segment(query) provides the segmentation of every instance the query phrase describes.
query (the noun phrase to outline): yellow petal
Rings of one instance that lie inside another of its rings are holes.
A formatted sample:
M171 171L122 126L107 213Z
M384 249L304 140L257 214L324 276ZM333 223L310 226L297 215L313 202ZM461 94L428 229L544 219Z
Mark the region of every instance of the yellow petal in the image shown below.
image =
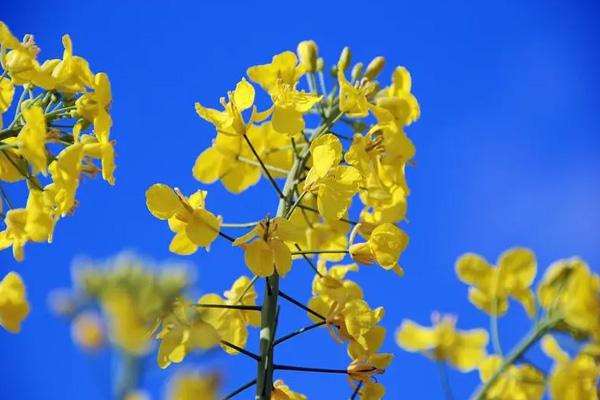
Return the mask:
M261 239L258 239L246 245L244 258L246 264L254 274L264 278L272 275L274 271L273 251L265 241Z
M290 135L288 136L293 136L301 132L305 125L302 113L298 112L294 107L278 107L276 106L273 111L272 122L273 129L280 133Z
M156 218L163 219L169 219L179 211L182 207L181 201L173 189L166 185L158 183L151 186L146 192L146 204L148 209Z
M249 108L253 105L254 101L255 93L254 87L244 78L236 85L235 90L233 94L233 99L238 110L241 111L245 110Z
M195 209L192 217L185 229L186 234L193 243L200 247L209 247L212 242L217 238L220 228L220 219L218 218L208 211L203 209Z
M493 272L492 268L487 261L477 254L471 253L466 253L457 259L455 266L456 273L460 280L468 284L479 287L490 287Z
M287 245L280 240L276 239L272 239L270 243L271 247L273 251L273 257L276 268L279 275L283 277L290 271L292 263L292 257L291 252Z
M514 248L502 253L498 260L499 276L499 285L506 288L510 291L527 288L530 286L535 278L537 270L537 264L534 253L530 250L525 248Z
M176 254L183 255L190 255L196 252L199 247L191 241L186 234L184 230L179 232L177 232L170 243L169 248L170 251Z
M433 330L417 324L409 320L404 320L396 333L396 342L401 348L412 352L428 350L437 346L437 338Z

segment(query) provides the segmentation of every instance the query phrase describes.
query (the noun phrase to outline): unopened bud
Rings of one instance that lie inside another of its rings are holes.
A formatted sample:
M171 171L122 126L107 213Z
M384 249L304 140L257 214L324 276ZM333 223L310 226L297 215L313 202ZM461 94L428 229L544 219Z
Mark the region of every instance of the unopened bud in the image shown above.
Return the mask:
M384 57L380 56L376 57L371 61L367 67L365 74L366 78L372 81L380 74L383 69L385 64L385 60Z
M349 48L350 47L344 47L341 54L338 62L337 65L342 71L346 71L349 67L351 62L351 52Z
M323 72L325 63L323 58L319 57L317 60L317 64L316 67L317 71L322 72Z
M303 41L299 43L297 48L297 52L300 62L305 68L307 72L316 72L317 68L318 49L316 43L311 40Z
M351 77L353 81L355 81L359 80L362 75L363 71L363 65L362 63L358 63L356 64L355 64L351 72Z

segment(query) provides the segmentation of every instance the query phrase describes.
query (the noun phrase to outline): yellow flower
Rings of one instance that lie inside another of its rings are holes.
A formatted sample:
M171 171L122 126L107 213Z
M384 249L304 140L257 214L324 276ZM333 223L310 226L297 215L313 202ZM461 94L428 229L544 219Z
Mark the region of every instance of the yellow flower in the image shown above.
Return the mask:
M338 165L342 158L342 147L338 138L331 134L326 134L318 137L311 144L310 150L313 161L313 166L309 171L305 183L305 190L317 193L317 206L320 213L325 219L337 220L343 217L349 208L352 198L357 192L362 178L358 170L351 166Z
M226 189L234 193L240 193L259 181L262 170L246 141L240 136L234 136L218 133L211 146L202 152L197 158L193 168L193 175L199 182L210 183L221 180ZM293 159L293 150L288 137L277 132L272 127L271 121L261 125L248 125L247 137L265 164L278 170L270 169L271 175L275 177L284 176L279 170L290 170Z
M220 339L219 334L214 326L208 323L206 318L207 314L205 309L201 309L193 310L187 302L178 298L174 303L171 310L162 320L162 329L156 336L160 341L157 360L160 368L166 368L172 363L180 363L191 352L197 349L205 350L215 346L219 343Z
M205 375L195 372L185 372L183 373L178 373L169 384L167 398L169 400L217 400L217 389L219 382L218 376L213 374L209 375Z
M130 353L141 355L147 353L150 349L151 330L146 320L136 310L136 306L134 300L131 295L124 290L118 289L112 289L103 295L101 300L103 311L108 317L109 337L111 341L122 349Z
M96 351L101 348L104 343L104 332L100 316L94 312L86 312L78 315L74 318L71 324L71 335L74 342L77 346L86 351Z
M45 145L47 133L44 112L40 106L25 104L22 109L22 113L25 123L17 137L17 142L19 146L19 151L24 158L32 165L35 173L40 172L45 175L47 171L47 158Z
M2 124L1 115L6 112L12 103L13 98L15 89L13 82L7 77L3 77L0 81L0 129L2 128Z
M545 336L542 341L542 349L555 363L549 378L549 390L553 400L579 400L598 399L598 394L597 387L600 376L600 366L597 361L600 356L600 350L597 345L584 347L573 359L565 352L561 349L554 337L550 336Z
M260 312L256 310L246 310L215 308L205 308L203 311L203 319L214 327L217 331L221 339L233 344L241 348L245 348L248 334L247 324L256 327L260 326ZM206 294L198 300L198 304L223 305L241 305L252 306L256 305L257 294L253 286L249 288L250 280L247 276L242 276L235 281L230 290L224 292L225 300L213 293ZM224 351L230 354L237 354L238 351L226 345L221 345Z
M112 100L112 94L110 82L108 76L103 73L99 73L94 76L93 84L94 92L86 93L76 101L77 113L87 120L93 122L94 126L94 137L87 135L81 138L84 154L90 157L101 160L102 164L102 173L103 179L113 186L115 182L114 174L115 166L114 143L110 139L110 131L112 124L112 120L109 111ZM79 123L74 128L74 135L76 142L79 137Z
M327 269L325 259L318 259L317 268L319 275L315 275L312 285L312 291L314 296L316 296L329 307L334 303L343 304L351 300L363 298L362 288L355 282L345 278L346 274L351 271L358 271L357 264L341 265L335 265Z
M243 78L236 86L235 91L228 91L228 96L229 102L226 102L225 98L221 98L220 102L225 111L220 111L213 109L204 107L199 103L195 103L195 107L196 111L200 117L214 125L218 132L227 135L245 135L249 126L255 121L260 121L267 117L269 113L256 113L256 107L253 107L252 114L247 124L243 119L242 112L252 107L254 102L255 92L254 87Z
M13 334L20 331L22 321L26 318L29 313L29 305L26 296L26 291L25 286L20 275L15 272L9 272L0 282L0 325Z
M515 365L509 366L487 392L484 399L489 400L501 399L522 400L538 400L542 398L544 391L544 374L529 364L523 364L519 366ZM480 378L484 384L497 372L502 363L502 357L495 355L486 358L481 364L479 368Z
M456 262L456 272L460 280L470 285L469 294L469 300L478 308L489 314L501 315L505 314L508 308L508 297L511 296L521 303L531 318L535 315L535 300L530 287L536 275L537 265L534 253L530 250L525 248L513 248L502 253L498 259L496 268L492 267L487 261L477 254L469 253L462 255Z
M281 380L276 380L273 384L273 391L271 396L271 400L307 400L308 398L304 395L293 391Z
M364 358L354 359L347 368L348 375L350 380L362 382L363 386L359 392L361 400L378 400L382 398L385 393L385 388L374 380L374 375L383 374L393 359L393 354L381 353L383 354L374 354Z
M371 309L367 302L361 298L356 298L357 295L362 295L362 291L356 290L356 286L348 285L337 293L345 302L339 302L326 294L313 296L307 305L313 310L326 318L326 323L330 329L330 333L333 339L337 341L344 340L350 342L356 342L365 349L368 345L367 340L367 336L372 329L380 322L384 314L383 306L375 309ZM309 313L308 316L315 322L321 322L321 319Z
M550 312L558 312L568 328L577 330L586 335L592 335L596 340L600 340L600 282L600 277L591 271L584 261L578 258L555 261L546 271L537 291L540 306Z
M293 136L301 132L304 127L303 114L309 111L316 103L320 101L321 97L296 90L298 80L305 70L305 65L297 66L298 61L296 56L293 52L287 51L273 57L272 63L250 67L247 72L249 77L260 85L271 95L274 107L272 121L274 130Z
M431 328L423 327L409 320L404 320L396 333L396 341L399 346L410 352L423 352L434 359L447 361L462 372L467 372L478 367L486 355L486 348L488 341L488 333L482 329L477 329L465 331L455 329L456 319L450 316L441 316L434 314L433 321L435 325Z
M36 86L49 90L54 88L56 82L48 72L44 72L36 59L39 49L35 43L32 35L25 35L22 43L12 35L8 28L4 23L0 21L0 44L3 48L1 56L2 66L10 75L15 85L21 85L31 83ZM5 49L12 49L6 53L4 53Z
M56 82L56 89L69 93L84 92L86 87L93 87L94 78L88 63L84 58L77 56L73 56L72 42L69 35L63 35L62 42L64 47L63 60L48 60L41 66L42 70L49 72Z
M18 149L13 149L7 148L0 152L0 179L6 182L17 182L26 178L21 171L26 170L28 167L25 160L17 154ZM7 138L4 142L8 144L16 145L16 138Z
M80 174L82 170L83 150L83 146L77 143L63 149L58 155L50 164L48 168L53 181L44 188L44 192L54 211L58 215L64 216L72 212L75 206L75 197L79 182Z
M352 244L349 249L351 257L359 263L369 265L376 262L382 267L387 270L393 270L402 276L403 273L402 268L398 265L398 261L402 253L408 244L408 236L400 229L395 225L391 223L385 223L376 227L371 233L367 242Z
M373 105L369 103L369 99L375 92L377 88L375 83L366 78L358 82L354 85L347 80L344 73L344 68L338 64L337 72L338 82L340 87L339 96L339 110L351 118L360 118L367 117Z
M199 247L209 248L218 235L220 230L221 219L205 209L205 199L208 192L198 191L187 198L177 189L173 189L163 184L155 184L146 191L146 204L149 210L157 219L168 220L170 229L175 232L175 236L171 242L169 249L176 254L185 255L193 254Z
M276 270L279 275L283 277L290 271L292 263L292 258L291 251L285 242L298 242L300 234L297 228L286 219L281 217L277 217L273 219L268 218L262 221L246 234L236 239L233 244L244 248L244 258L246 264L254 274L263 277L271 276Z
M12 245L14 258L18 261L24 260L24 245L29 241L42 242L46 241L51 242L54 227L56 220L50 215L45 203L44 192L32 189L29 193L26 208L12 209L7 212L5 220L6 229L0 233L0 249L4 249Z
M376 99L376 104L380 107L384 108L390 112L399 126L406 126L417 120L420 116L420 108L417 100L411 92L412 80L410 74L406 68L400 66L395 69L392 75L392 84L379 92Z

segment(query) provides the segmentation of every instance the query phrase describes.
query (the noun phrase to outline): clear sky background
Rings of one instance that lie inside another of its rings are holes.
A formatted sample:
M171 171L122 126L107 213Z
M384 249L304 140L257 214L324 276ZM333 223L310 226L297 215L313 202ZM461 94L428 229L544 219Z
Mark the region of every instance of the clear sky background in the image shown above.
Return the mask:
M158 260L181 259L168 252L169 230L147 212L143 192L154 182L165 182L190 192L202 187L191 176L193 161L215 136L212 127L198 118L193 107L195 100L212 105L241 78L248 66L268 62L275 53L294 48L300 40L315 39L326 62L335 62L343 45L351 46L355 60L367 61L380 54L389 60L384 73L388 76L396 65L405 65L413 75L413 89L421 104L422 118L407 131L417 145L416 165L407 176L411 187L407 229L412 241L402 260L407 275L400 279L375 267L358 276L371 305L387 307L383 324L390 329L384 350L397 354L393 365L380 380L386 385L389 399L442 398L436 366L421 356L400 351L393 342L393 330L406 317L427 324L432 310L458 314L460 328L488 327L487 317L468 304L466 287L455 278L453 263L464 251L475 251L494 261L499 253L513 245L530 246L537 254L541 270L557 259L580 254L597 272L600 267L600 94L599 8L595 1L407 2L272 2L48 1L5 2L0 16L17 36L34 32L46 59L62 55L61 34L71 33L76 53L88 58L94 71L107 71L113 84L113 136L117 142L117 186L87 180L81 185L76 215L57 225L54 245L28 245L24 264L17 264L8 252L0 252L0 272L17 269L27 281L32 310L19 336L0 331L0 399L104 399L107 395L110 373L109 355L90 357L73 347L66 322L54 318L46 308L46 296L52 288L70 285L70 263L77 254L103 259L127 248ZM324 329L278 347L278 362L343 369L349 361L343 348L335 344ZM231 221L256 220L277 206L266 181L239 197L228 194L219 183L209 187L208 207ZM241 253L220 240L208 254L203 251L184 259L197 265L200 288L221 293L244 268ZM344 377L285 372L279 376L312 399L344 399L351 393ZM250 359L224 356L196 359L199 365L218 365L224 373L224 392L250 380L256 369ZM512 344L529 329L522 309L513 303L510 315L499 322L505 348ZM282 284L286 291L306 300L309 296L310 273L300 263ZM162 371L150 359L145 386L161 399L165 380L177 367ZM478 383L478 375L451 372L450 380L457 399L466 398ZM304 313L285 308L283 332L308 323ZM548 369L544 357L539 364Z

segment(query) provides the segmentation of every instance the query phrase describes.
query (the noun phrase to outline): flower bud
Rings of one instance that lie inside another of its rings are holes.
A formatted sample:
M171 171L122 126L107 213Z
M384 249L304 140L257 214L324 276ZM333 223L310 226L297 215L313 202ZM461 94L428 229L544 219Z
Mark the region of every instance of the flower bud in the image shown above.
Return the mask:
M385 64L385 60L384 57L378 56L373 59L368 65L364 76L368 79L372 81L373 80L380 74L383 69Z
M318 72L323 72L324 68L324 59L321 57L320 56L317 60L316 68Z
M343 71L347 70L349 68L351 61L351 52L349 48L350 47L344 47L340 56L339 60L337 64L337 67Z
M96 351L104 344L104 333L100 316L94 312L87 312L79 315L72 321L71 330L72 338L77 346L86 351Z
M317 69L318 48L315 42L311 40L303 41L299 43L297 48L297 52L300 62L300 64L304 66L307 72L314 73Z
M362 75L363 71L363 64L359 62L360 63L355 64L351 72L351 77L353 81L355 81L359 80Z

